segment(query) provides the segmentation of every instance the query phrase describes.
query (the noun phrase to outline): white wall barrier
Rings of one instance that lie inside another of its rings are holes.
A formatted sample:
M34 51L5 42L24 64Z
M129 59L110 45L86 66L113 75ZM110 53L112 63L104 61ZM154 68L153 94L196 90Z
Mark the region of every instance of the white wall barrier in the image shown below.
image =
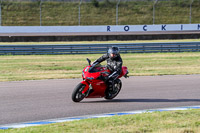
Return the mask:
M75 33L88 32L138 32L145 31L143 32L152 31L200 31L200 24L163 24L161 25L113 25L95 26L0 26L0 33L68 33L77 32Z

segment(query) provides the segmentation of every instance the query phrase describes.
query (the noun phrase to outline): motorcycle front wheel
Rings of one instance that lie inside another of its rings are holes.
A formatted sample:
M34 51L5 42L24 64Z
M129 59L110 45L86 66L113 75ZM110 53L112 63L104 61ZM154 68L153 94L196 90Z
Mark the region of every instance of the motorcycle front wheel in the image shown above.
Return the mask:
M105 93L105 97L103 98L110 100L116 97L120 91L122 86L122 83L120 79L117 79L114 84L114 90L110 90L107 88Z
M85 86L84 84L80 83L74 88L74 90L72 94L72 100L75 102L79 102L84 99L85 95L81 92L84 90Z

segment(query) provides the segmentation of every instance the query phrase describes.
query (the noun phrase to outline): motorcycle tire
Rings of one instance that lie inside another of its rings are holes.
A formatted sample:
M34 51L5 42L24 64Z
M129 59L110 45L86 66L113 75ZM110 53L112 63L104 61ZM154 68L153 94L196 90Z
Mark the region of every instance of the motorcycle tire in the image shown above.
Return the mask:
M85 85L81 83L79 83L74 89L73 93L72 94L72 100L75 102L79 102L84 99L85 95L83 94L82 93L83 89L84 91Z
M105 93L105 97L103 98L110 100L116 97L120 91L122 86L122 83L120 79L118 79L116 80L114 85L118 85L116 86L117 88L118 89L114 91L116 92L110 91L108 88Z

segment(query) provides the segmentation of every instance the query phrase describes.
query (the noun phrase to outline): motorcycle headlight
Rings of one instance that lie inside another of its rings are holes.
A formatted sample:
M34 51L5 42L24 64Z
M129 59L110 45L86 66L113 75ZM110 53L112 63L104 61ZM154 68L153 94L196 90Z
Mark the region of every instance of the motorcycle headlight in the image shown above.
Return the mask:
M85 75L83 71L82 70L82 75L84 79L85 77Z
M92 77L87 77L87 79L91 80L95 79Z

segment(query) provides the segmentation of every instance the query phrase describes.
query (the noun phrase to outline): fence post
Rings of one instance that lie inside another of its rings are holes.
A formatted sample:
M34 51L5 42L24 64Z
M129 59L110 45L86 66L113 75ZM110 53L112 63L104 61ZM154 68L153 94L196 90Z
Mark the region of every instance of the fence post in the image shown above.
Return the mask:
M40 26L42 26L42 0L40 0Z
M79 16L78 14L79 18L78 17L79 21L79 23L78 21L80 27L81 19L81 8L82 0L80 0L79 7Z
M158 0L154 0L153 3L154 1L153 6L153 26L155 23L155 5L157 4Z
M118 0L118 1L116 5L116 25L118 25L118 8L120 1L121 0Z
M190 3L190 20L189 21L191 22L189 22L191 25L192 13L192 5L194 1L195 0L191 0L193 1Z
M0 5L0 26L2 26L2 0L1 0Z

